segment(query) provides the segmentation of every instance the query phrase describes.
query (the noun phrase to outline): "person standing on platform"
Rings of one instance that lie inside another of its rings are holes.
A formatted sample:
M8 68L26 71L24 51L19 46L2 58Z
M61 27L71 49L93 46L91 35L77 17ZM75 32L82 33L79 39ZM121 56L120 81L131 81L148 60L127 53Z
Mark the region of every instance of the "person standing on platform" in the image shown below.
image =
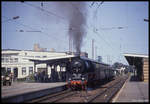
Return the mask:
M9 74L11 81L11 83L13 83L14 77L13 73L11 73Z
M37 72L35 72L34 75L35 82L37 82Z
M40 82L41 80L40 76L40 72L38 72L37 77L37 81Z

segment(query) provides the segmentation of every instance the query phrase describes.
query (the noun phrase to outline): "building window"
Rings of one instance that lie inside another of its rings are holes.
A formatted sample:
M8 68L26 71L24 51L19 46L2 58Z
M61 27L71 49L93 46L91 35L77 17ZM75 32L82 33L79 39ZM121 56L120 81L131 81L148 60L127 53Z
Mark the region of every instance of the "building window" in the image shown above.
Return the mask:
M46 58L48 56L43 56L43 58Z
M7 73L10 74L11 72L11 68L7 68Z
M26 75L26 67L22 67L22 75Z
M2 56L2 62L4 62L4 58Z
M6 71L7 72L5 67L2 67L1 71L1 75L4 76L6 75Z
M7 59L6 57L6 63L10 62L9 61L8 57Z
M10 63L13 63L13 58L10 58Z
M29 67L29 75L33 74L33 67Z
M40 56L35 56L36 58L40 58Z
M15 57L14 62L18 62L18 58L16 58Z

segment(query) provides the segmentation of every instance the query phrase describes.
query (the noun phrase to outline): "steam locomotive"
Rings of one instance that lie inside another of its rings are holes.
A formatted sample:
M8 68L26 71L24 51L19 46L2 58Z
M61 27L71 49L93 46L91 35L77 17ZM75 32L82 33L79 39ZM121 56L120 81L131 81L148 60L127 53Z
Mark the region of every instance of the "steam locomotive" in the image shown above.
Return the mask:
M69 73L70 74L68 80L67 84L69 89L74 90L79 89L86 90L89 86L93 86L97 83L100 82L100 83L104 80L108 80L113 78L114 76L114 72L113 68L109 65L104 63L102 63L92 60L88 58L82 57L77 57L79 58L72 59L71 63L70 68L71 69Z

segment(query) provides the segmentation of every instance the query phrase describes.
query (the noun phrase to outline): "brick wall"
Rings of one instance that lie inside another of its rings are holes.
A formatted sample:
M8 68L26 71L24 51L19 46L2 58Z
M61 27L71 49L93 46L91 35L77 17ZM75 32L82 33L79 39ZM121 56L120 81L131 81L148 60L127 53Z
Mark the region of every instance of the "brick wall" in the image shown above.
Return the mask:
M143 60L144 64L143 62L143 68L144 80L146 82L148 82L149 78L149 58L144 58Z

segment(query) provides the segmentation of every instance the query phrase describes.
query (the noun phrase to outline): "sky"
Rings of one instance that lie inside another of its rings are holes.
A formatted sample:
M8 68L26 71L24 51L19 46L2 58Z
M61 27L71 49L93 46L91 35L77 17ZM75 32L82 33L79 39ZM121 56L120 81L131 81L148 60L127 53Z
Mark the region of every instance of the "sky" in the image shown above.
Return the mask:
M40 2L12 2L2 2L2 19L1 17L2 25L2 49L11 49L28 50L32 50L35 43L39 43L41 48L47 48L48 52L52 47L58 52L64 52L69 51L69 38L68 34L69 24L69 18L67 18L71 15L67 12L72 8L76 8L78 13L81 8L77 5L84 5L86 8L80 12L86 17L86 23L84 26L86 34L83 38L81 50L83 52L87 52L89 57L92 58L92 39L94 39L95 59L97 55L102 57L103 62L107 63L112 64L116 62L120 62L124 64L128 64L123 54L124 53L148 54L148 44L149 40L148 29L148 22L145 22L144 19L149 19L148 14L149 11L148 6L148 2L104 2L43 2L43 4ZM20 17L17 19L13 19L11 18L18 16ZM74 17L78 17L77 12ZM21 29L25 32L20 32ZM61 4L66 3L65 6ZM75 20L78 21L78 19Z

